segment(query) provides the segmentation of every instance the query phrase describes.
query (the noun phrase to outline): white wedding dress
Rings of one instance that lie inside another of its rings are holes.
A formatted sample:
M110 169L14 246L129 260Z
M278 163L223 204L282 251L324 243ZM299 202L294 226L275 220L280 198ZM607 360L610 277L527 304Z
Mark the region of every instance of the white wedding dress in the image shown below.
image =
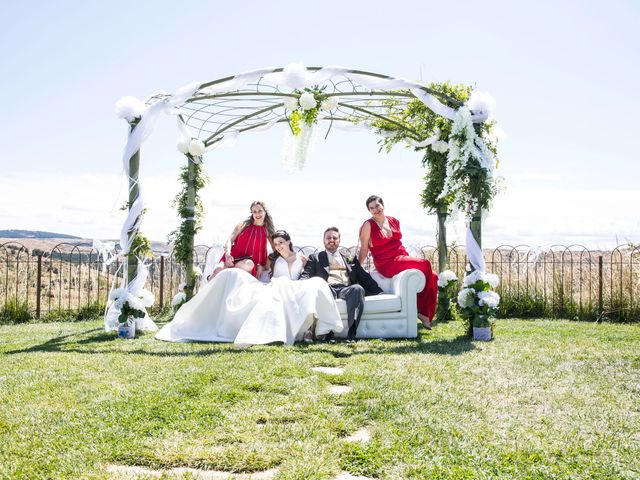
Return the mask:
M283 257L278 257L273 268L273 277L270 283L265 285L245 271L235 268L224 269L196 295L179 309L173 320L156 334L157 339L176 342L201 341L233 342L240 347L277 342L292 344L297 340L301 340L304 332L312 326L315 316L316 320L315 335L323 335L331 331L340 332L343 328L336 302L326 282L319 277L298 281L302 268L302 260L298 256L290 266Z

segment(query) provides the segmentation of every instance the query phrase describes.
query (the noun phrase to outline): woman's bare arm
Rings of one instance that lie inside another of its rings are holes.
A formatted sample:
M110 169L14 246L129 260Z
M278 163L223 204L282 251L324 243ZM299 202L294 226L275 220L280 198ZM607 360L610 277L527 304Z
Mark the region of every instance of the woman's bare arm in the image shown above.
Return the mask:
M366 259L369 252L369 245L371 232L371 228L370 224L367 220L362 226L360 230L360 248L358 256L359 264L363 264Z

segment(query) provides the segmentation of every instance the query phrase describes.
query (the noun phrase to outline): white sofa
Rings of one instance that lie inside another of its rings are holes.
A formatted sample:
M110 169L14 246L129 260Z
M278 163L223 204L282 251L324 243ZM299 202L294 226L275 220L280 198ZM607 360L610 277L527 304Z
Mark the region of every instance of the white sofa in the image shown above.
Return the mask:
M417 338L417 311L416 294L425 288L425 277L421 271L414 269L410 269L402 272L390 279L380 275L374 270L371 275L385 293L373 296L365 297L365 303L364 312L357 330L357 338ZM346 305L345 300L337 300L338 305L344 327L343 331L335 336L341 338L346 337L348 331Z

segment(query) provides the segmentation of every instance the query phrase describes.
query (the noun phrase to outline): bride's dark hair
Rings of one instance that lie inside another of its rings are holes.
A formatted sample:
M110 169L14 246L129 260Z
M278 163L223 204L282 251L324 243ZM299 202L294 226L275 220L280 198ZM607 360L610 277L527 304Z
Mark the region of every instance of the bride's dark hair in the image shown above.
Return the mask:
M270 238L272 243L277 238L281 238L288 242L289 242L289 248L291 252L294 252L293 243L291 242L291 238L289 234L284 230L276 230ZM278 251L274 249L274 251L269 255L269 259L271 262L272 267L270 272L270 276L274 275L273 274L273 266L277 258L281 256Z

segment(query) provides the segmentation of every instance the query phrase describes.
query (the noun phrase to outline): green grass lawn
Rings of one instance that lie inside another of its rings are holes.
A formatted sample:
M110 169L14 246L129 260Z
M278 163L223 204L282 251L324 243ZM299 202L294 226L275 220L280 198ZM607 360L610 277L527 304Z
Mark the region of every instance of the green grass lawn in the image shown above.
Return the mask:
M374 478L432 478L445 479L530 478L640 478L640 326L552 321L499 320L496 340L489 343L471 342L461 337L462 327L457 323L435 325L431 333L421 329L418 340L364 340L356 344L268 346L239 350L230 345L206 343L173 344L156 341L150 333L129 342L102 331L101 321L0 326L0 478L116 478L109 466L138 466L162 471L183 467L249 474L276 469L276 478L333 479L341 472ZM363 427L370 433L370 441L348 442L345 438ZM311 370L315 366L344 367L344 374L332 375ZM334 384L351 386L352 390L339 396L328 391ZM163 478L197 478L190 474L164 473Z

